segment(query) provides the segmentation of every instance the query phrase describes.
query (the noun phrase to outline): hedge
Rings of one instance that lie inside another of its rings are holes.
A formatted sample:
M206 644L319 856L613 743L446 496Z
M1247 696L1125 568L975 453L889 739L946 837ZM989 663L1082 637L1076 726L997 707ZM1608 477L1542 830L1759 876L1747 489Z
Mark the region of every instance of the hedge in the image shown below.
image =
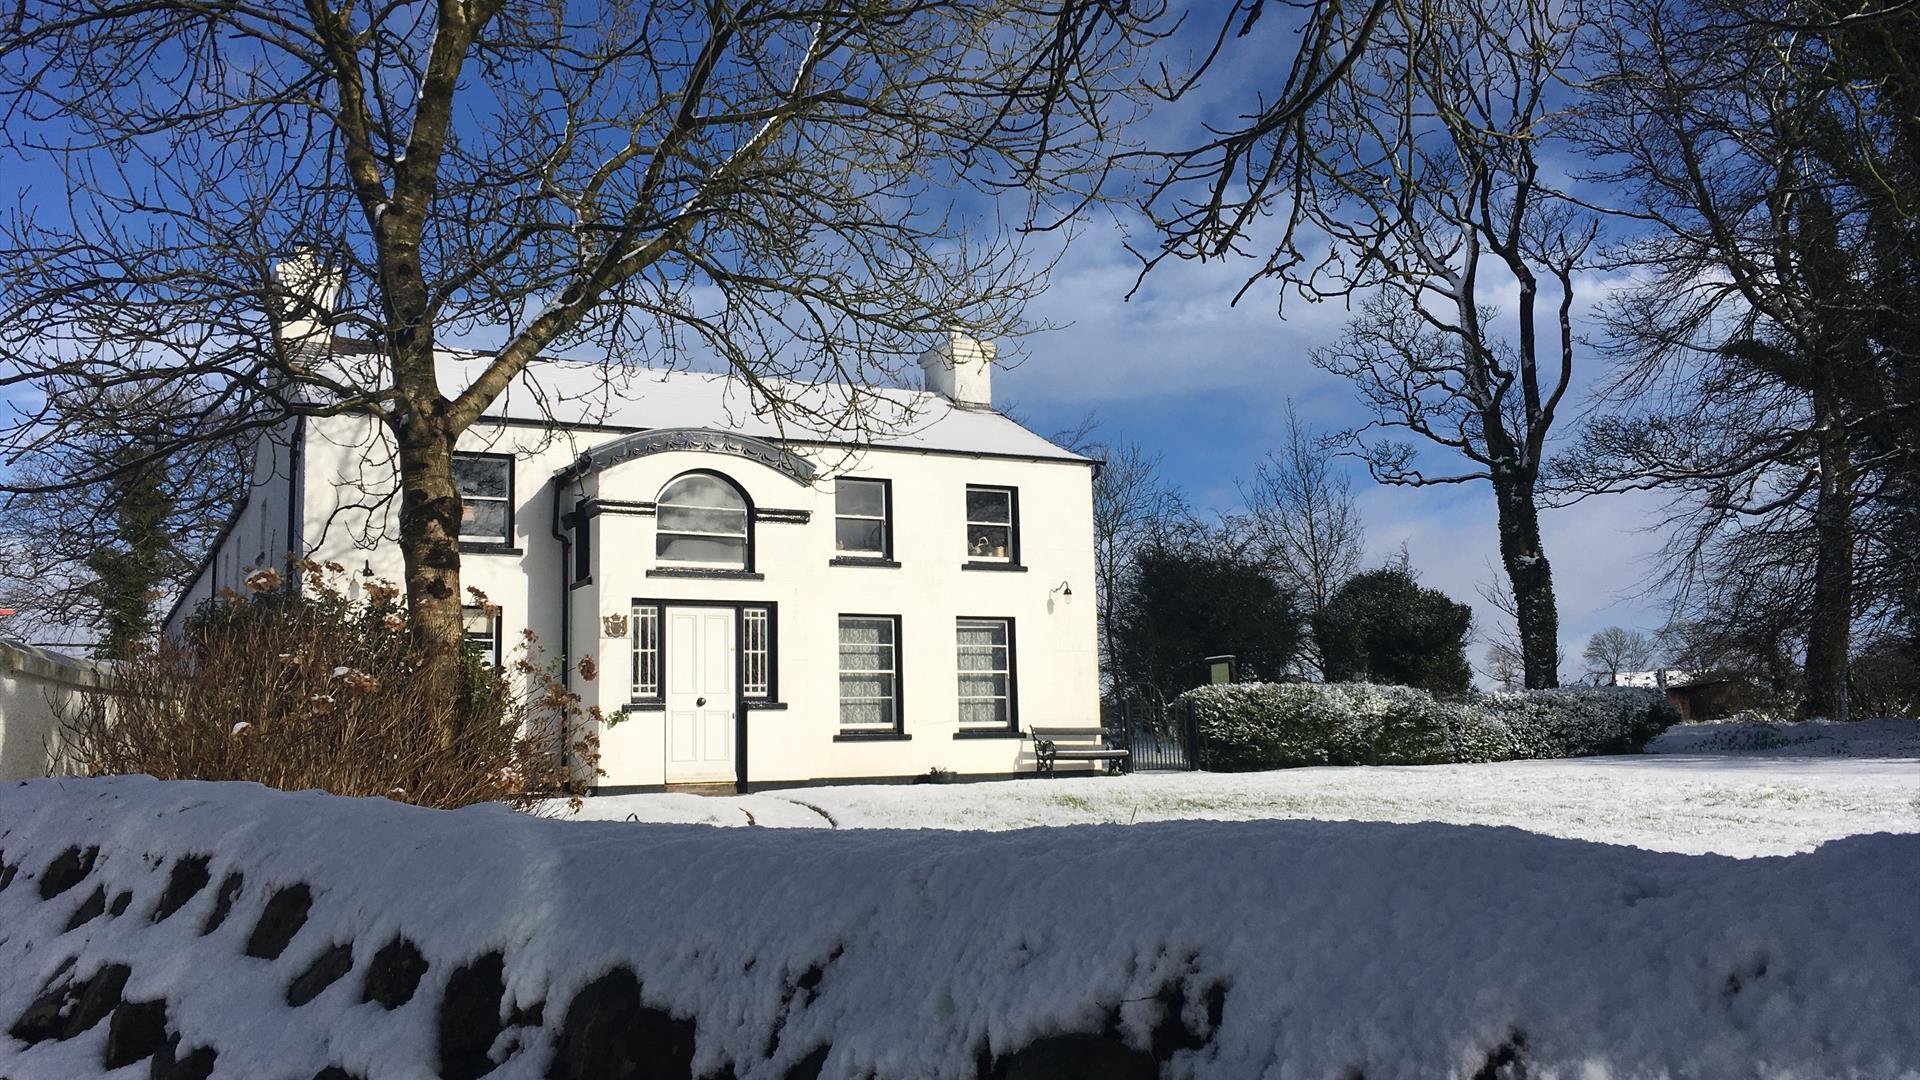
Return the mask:
M1416 688L1368 684L1247 683L1196 688L1178 699L1193 709L1202 739L1202 766L1219 771L1243 771L1307 765L1395 765L1485 762L1527 758L1557 758L1640 752L1649 740L1680 719L1658 690L1635 688L1576 688L1472 695L1464 701L1444 701Z

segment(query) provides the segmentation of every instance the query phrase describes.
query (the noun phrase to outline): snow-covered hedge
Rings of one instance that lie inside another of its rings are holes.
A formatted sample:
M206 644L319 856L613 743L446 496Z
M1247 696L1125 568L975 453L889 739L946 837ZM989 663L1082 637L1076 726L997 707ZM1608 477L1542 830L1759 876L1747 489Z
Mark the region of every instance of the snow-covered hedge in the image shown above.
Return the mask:
M1170 823L959 833L933 830L805 831L543 821L492 808L445 811L232 784L124 780L40 781L0 789L0 1077L207 1080L395 1078L658 1080L1090 1080L1431 1077L1729 1078L1906 1077L1920 1071L1920 936L1911 931L1920 882L1920 836L1863 835L1784 859L1686 856L1557 839L1506 828L1307 821Z
M1629 688L1574 688L1475 695L1463 701L1444 701L1416 688L1367 684L1247 683L1200 687L1182 696L1180 704L1194 708L1203 740L1204 766L1220 770L1253 770L1317 764L1393 765L1485 762L1523 758L1554 758L1637 752L1679 717L1658 690Z

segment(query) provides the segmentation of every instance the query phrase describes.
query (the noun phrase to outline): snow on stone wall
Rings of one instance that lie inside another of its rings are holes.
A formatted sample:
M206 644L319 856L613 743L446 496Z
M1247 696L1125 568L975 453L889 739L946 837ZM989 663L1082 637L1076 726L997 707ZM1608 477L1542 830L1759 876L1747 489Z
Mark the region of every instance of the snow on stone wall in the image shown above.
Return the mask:
M1786 859L1683 856L1555 839L1502 828L1294 821L1065 827L996 833L897 831L810 832L540 821L491 807L445 812L232 784L172 784L139 779L39 781L0 789L0 1076L23 1080L104 1075L289 1080L404 1077L1064 1078L1455 1077L1892 1077L1920 1075L1920 1015L1910 998L1920 974L1920 837L1860 836Z

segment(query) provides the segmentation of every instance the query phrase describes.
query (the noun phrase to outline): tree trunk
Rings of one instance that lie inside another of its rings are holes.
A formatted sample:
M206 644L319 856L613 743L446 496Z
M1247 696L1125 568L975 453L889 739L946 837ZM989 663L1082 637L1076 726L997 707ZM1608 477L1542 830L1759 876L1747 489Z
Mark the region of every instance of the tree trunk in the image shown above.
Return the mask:
M1846 719L1852 609L1853 549L1851 464L1846 428L1823 390L1815 390L1819 487L1815 512L1815 562L1814 589L1807 642L1802 715Z
M1542 549L1533 486L1529 477L1497 468L1493 475L1502 561L1510 582L1515 603L1525 685L1529 690L1558 687L1558 618L1550 565Z
M461 663L464 640L458 537L462 506L451 468L454 437L437 410L412 412L398 427L401 504L399 528L411 638L420 662L419 675L451 702L460 691ZM437 718L443 740L451 735L451 711Z

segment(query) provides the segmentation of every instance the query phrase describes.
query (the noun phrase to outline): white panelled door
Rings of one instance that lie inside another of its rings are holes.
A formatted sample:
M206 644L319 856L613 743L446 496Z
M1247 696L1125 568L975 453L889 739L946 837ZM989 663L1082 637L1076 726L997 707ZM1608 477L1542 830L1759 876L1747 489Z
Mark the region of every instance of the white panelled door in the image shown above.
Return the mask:
M666 782L671 783L722 782L736 780L734 744L736 694L734 685L735 615L730 608L666 608Z

